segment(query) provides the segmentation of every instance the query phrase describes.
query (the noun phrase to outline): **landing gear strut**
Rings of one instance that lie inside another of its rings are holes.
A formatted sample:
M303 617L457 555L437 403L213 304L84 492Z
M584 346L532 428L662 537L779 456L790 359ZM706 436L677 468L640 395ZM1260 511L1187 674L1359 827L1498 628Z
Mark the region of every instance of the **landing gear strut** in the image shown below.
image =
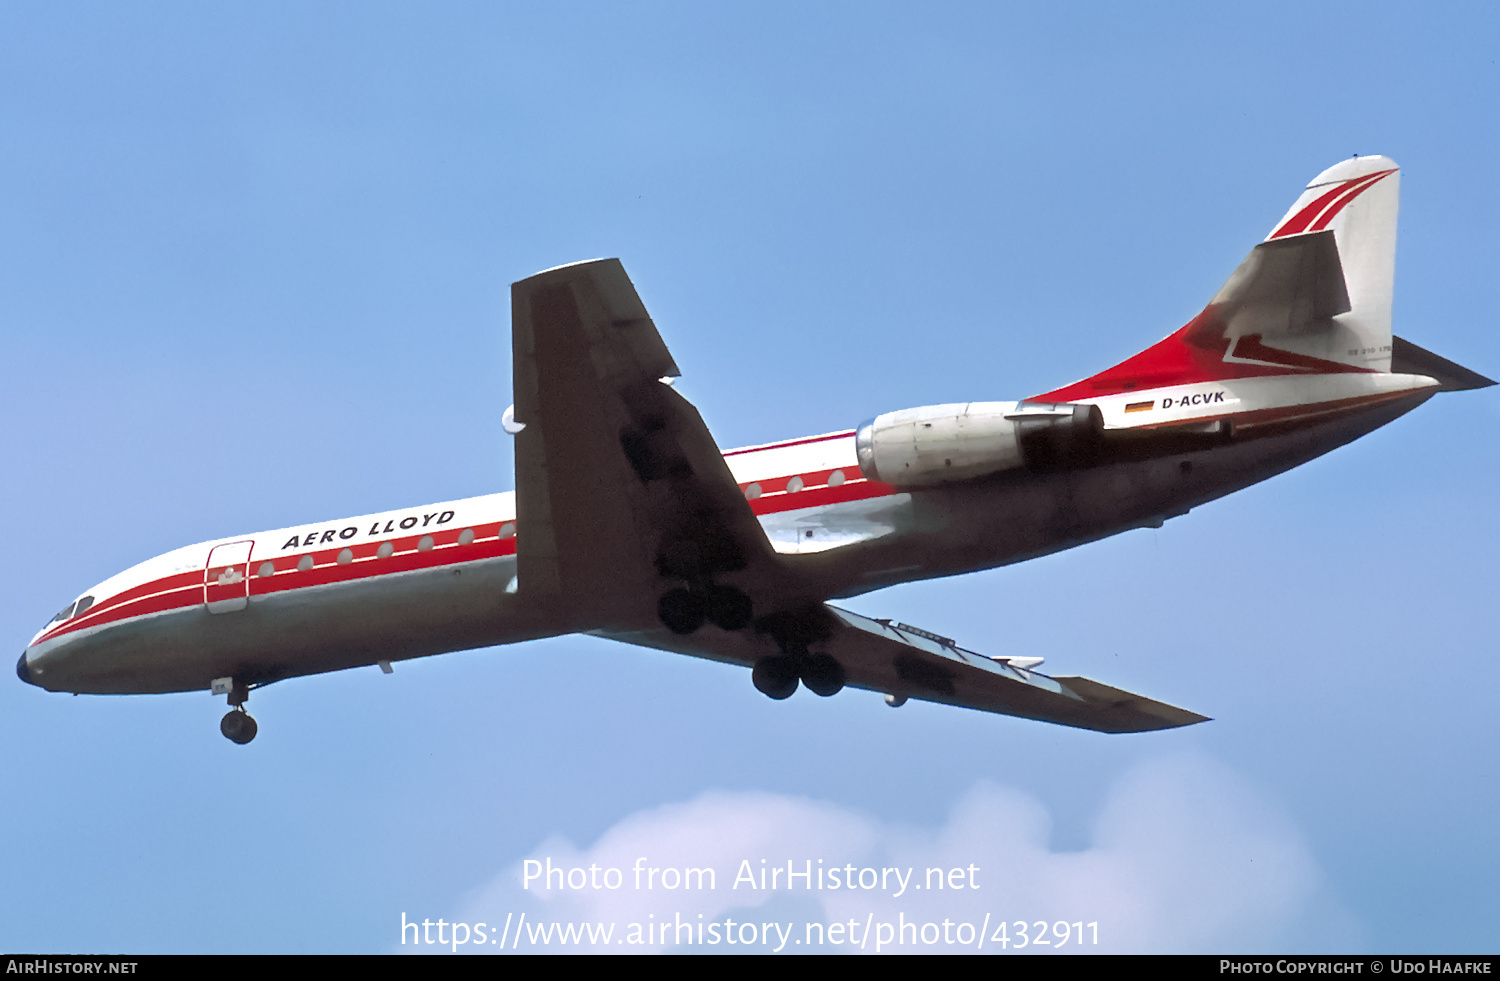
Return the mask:
M737 631L749 625L752 619L752 602L749 596L740 590L732 587L714 586L707 591L707 617L710 622L726 631Z
M221 720L220 728L223 735L234 743L241 745L247 744L254 739L258 731L257 722L244 710L244 703L249 697L249 688L234 678L222 678L213 680L211 687L212 694L227 694L230 710Z

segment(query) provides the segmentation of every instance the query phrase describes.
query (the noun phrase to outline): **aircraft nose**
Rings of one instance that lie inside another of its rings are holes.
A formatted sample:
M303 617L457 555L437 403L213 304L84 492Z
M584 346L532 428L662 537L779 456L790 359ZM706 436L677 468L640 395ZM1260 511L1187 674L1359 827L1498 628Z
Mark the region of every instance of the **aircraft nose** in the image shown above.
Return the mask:
M17 669L17 673L20 680L29 684L34 684L29 671L26 654L23 652L18 662Z

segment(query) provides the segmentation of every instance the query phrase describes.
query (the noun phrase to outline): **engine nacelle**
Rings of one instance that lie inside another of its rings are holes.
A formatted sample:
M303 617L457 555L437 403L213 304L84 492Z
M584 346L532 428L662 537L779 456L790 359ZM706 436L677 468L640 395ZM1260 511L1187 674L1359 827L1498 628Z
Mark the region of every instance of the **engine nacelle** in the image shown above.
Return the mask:
M867 478L900 487L920 487L962 481L1020 467L1043 471L1086 465L1094 459L1102 442L1103 422L1101 410L1095 405L1000 402L976 402L921 407L884 414L863 424L857 431L856 444L859 467Z

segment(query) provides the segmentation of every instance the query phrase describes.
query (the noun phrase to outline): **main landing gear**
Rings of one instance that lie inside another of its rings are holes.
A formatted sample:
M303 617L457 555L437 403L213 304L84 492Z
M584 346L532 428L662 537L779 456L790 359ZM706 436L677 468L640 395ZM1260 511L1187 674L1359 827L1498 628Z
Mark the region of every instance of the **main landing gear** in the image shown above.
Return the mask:
M801 683L818 696L829 697L839 692L845 685L847 677L843 666L829 654L811 652L811 646L828 639L831 633L828 615L822 608L814 608L784 612L772 615L757 623L757 630L770 635L776 642L780 654L761 658L752 668L752 681L756 688L768 697L779 700L791 697Z
M846 674L841 664L829 654L809 654L804 648L760 659L752 668L752 682L759 691L771 698L779 700L787 698L794 694L800 682L816 695L828 697L838 693L846 683Z
M773 636L781 653L758 660L752 669L752 681L756 688L769 697L779 700L789 698L801 684L819 696L828 697L838 693L846 683L846 671L836 659L825 653L811 653L809 644L825 639L828 632L818 613L799 611L773 615L756 624L756 630ZM685 636L694 633L707 622L731 633L748 627L754 619L751 598L735 587L710 585L673 588L662 595L658 604L658 619L674 633Z
M223 735L232 742L241 745L247 744L254 739L258 731L257 722L244 710L244 703L248 698L249 688L232 677L213 680L211 690L213 694L227 694L230 710L221 720L220 728Z
M223 735L234 743L242 745L247 744L254 739L258 731L258 726L255 720L241 706L229 711L221 720L220 728Z

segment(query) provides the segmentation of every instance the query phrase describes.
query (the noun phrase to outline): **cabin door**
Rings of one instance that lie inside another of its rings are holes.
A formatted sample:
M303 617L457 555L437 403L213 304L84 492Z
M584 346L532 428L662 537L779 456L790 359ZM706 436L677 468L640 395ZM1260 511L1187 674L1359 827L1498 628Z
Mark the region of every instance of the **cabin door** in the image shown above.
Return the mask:
M219 545L211 550L206 564L204 578L204 603L210 613L224 613L242 610L248 605L249 583L249 562L254 541L244 541Z

